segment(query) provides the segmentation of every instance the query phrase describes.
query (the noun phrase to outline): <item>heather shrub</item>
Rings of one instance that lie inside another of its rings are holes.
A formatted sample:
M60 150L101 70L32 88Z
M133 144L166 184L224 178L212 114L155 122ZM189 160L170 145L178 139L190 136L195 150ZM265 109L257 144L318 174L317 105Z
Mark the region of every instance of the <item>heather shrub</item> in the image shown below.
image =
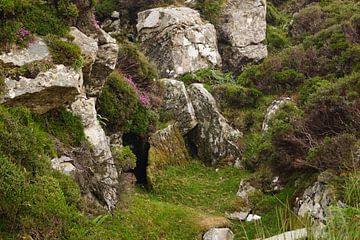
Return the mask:
M282 30L278 28L268 25L267 28L266 37L266 41L269 52L275 52L289 46L289 40L286 35L286 33Z
M216 69L206 68L205 69L201 69L193 73L187 73L183 75L180 79L186 84L198 83L202 83L210 85L217 84L221 84L233 82L233 77L231 73L225 73L220 70Z

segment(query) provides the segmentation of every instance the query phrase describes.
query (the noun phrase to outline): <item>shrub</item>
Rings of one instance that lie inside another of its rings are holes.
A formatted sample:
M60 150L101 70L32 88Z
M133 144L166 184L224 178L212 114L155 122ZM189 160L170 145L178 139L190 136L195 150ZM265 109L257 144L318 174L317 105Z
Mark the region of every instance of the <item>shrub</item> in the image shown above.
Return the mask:
M79 187L72 177L63 174L57 171L52 172L52 176L56 179L63 194L67 205L70 206L81 207L82 202L80 189Z
M224 84L214 85L211 91L217 99L218 99L222 106L227 107L237 108L242 107L249 107L254 106L257 101L261 95L261 92L254 88L247 88L240 85L227 83L229 84Z
M202 13L203 17L209 21L214 24L217 24L223 7L226 2L225 0L200 0L196 2L196 8Z
M96 14L100 17L98 18L103 19L110 16L113 11L117 10L117 6L116 1L110 0L99 0L98 4L96 4Z
M299 91L299 100L301 104L305 104L312 95L316 94L318 90L329 85L330 84L329 81L323 79L319 77L313 77L315 78L310 78L305 80L304 83Z
M268 49L270 52L274 52L282 49L288 47L289 43L289 40L286 35L281 29L267 25L267 27L266 40Z
M182 81L186 84L199 83L203 83L211 85L214 84L222 84L226 83L233 82L233 78L231 73L225 73L220 70L208 68L206 69L201 69L197 71L194 73L187 73L181 77L181 81Z
M129 171L130 169L134 169L136 166L136 161L137 159L135 154L134 154L129 146L124 146L126 147L122 147L117 154L118 155L117 158L120 168L124 170L125 171Z
M246 146L243 155L243 160L242 160L245 168L249 170L254 171L259 168L261 164L265 164L268 163L271 158L272 152L272 145L269 137L265 135L261 134L257 133L259 134L253 134L250 139L249 138L246 142Z
M61 109L54 110L41 116L37 116L37 121L39 121L44 129L51 134L61 141L62 143L71 145L72 146L80 146L85 139L84 128L81 121L79 117L68 111L64 108L59 108Z
M75 69L79 69L82 67L83 63L83 58L81 54L81 50L79 46L62 40L56 37L52 36L51 36L47 38L47 41L52 58L54 63L59 64L63 64L67 66L71 66Z
M270 2L268 2L267 5L266 19L267 23L273 26L276 26L281 27L286 25L288 21L288 17L281 12Z

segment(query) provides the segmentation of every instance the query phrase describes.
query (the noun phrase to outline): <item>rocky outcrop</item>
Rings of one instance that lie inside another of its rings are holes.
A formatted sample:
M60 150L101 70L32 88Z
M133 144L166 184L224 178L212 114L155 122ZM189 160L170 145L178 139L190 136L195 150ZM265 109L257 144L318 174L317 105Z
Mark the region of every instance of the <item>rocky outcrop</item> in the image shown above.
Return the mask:
M117 62L119 47L115 39L108 34L104 31L100 29L97 36L98 44L98 50L95 61L92 67L91 73L89 79L84 79L84 84L86 88L86 92L88 96L95 96L99 95L106 81L107 76L114 70Z
M51 162L52 168L56 170L61 172L66 175L73 176L75 175L76 168L73 163L74 161L74 160L66 156L62 156L59 158L55 158L51 160Z
M159 8L151 9L138 13L138 21L137 28L141 45L144 52L157 66L162 77L175 77L182 74L195 71L199 69L221 64L221 59L217 47L216 31L213 25L202 20L198 11L185 7L169 7L165 8Z
M278 99L273 101L269 107L267 109L264 120L262 124L262 131L267 131L269 127L269 123L271 119L280 107L281 107L285 104L290 102L293 100L289 97L282 97Z
M267 48L264 43L266 36L266 0L260 0L250 1L248 0L229 0L225 5L217 26L219 41L219 48L223 59L223 63L226 68L237 72L241 71L243 65L252 61L259 61L267 56Z
M95 61L98 50L98 45L96 40L90 37L89 37L74 27L70 27L70 33L74 38L72 42L78 45L81 49L82 54L84 58L84 64L82 70L85 81L89 79L92 68L92 66Z
M8 78L5 81L7 92L1 102L11 106L25 106L38 113L42 114L50 110L61 106L66 103L71 103L80 92L83 83L81 73L77 72L73 69L62 65L56 65L55 68L48 70L47 72L39 73L34 80L20 76L19 81Z
M172 79L161 79L160 82L165 86L165 91L163 99L164 103L164 111L171 114L173 118L176 122L175 124L183 135L187 134L190 130L194 128L197 124L195 113L193 106L188 96L185 86L183 82Z
M320 226L326 223L326 218L329 214L328 209L329 205L334 202L334 193L333 189L328 185L332 175L328 172L324 172L319 175L318 180L311 186L306 189L301 197L296 199L295 211L298 215L302 217L309 216L315 223L319 223Z
M5 63L11 63L16 66L21 66L28 63L41 60L50 59L50 53L46 44L42 39L38 38L37 38L26 48L22 48L16 49L8 53L4 53L0 55L0 60L1 60Z
M232 231L228 228L212 228L204 234L203 239L204 240L232 240L234 239L234 235Z
M154 178L158 171L169 165L179 165L188 162L189 156L184 140L180 132L176 126L171 125L163 129L156 132L149 138L149 142L150 146L148 157L147 178L149 186L153 186Z
M240 161L241 156L241 152L236 142L243 136L240 132L229 125L218 109L216 102L212 95L206 90L202 84L193 84L188 88L188 93L195 111L196 116L198 123L197 127L191 132L191 137L192 143L197 147L197 156L205 162L212 165L215 165L220 162L223 161L233 164Z
M117 189L118 185L118 173L116 169L107 138L97 119L97 114L95 108L96 98L91 98L81 97L71 105L71 110L75 115L79 116L84 126L84 132L86 137L92 148L92 155L94 163L93 168L94 166L93 172L95 179L98 183L102 199L105 202L109 209L113 209L117 201L118 195Z

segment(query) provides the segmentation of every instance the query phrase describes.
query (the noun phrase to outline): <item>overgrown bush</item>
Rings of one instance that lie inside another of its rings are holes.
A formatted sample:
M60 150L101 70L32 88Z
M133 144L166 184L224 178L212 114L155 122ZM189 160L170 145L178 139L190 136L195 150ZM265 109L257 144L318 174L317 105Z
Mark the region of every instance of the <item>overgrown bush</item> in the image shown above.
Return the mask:
M225 73L220 70L216 69L206 68L205 69L201 69L193 73L187 73L181 77L181 82L182 80L185 84L198 83L202 83L211 85L216 84L221 84L233 82L233 77L231 73Z
M119 166L119 167L125 171L128 171L135 168L136 166L136 161L137 159L135 154L134 154L129 146L124 146L126 147L122 147L116 155L118 155L117 158Z
M289 43L289 39L287 38L286 33L282 30L278 28L268 25L267 28L266 37L266 41L268 49L270 52L274 52L282 49L288 47Z
M196 2L196 8L202 13L203 17L209 21L214 24L217 24L223 7L226 2L225 0L199 0L197 1Z

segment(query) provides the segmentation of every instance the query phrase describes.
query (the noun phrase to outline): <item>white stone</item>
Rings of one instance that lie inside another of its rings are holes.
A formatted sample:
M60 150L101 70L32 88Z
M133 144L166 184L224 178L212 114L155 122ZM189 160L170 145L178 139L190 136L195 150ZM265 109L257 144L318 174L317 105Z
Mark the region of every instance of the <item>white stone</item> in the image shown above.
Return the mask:
M263 239L266 240L292 240L305 239L308 235L306 228L301 228L303 229L299 229L291 231L290 231L274 236L273 236L269 238Z
M204 234L203 239L204 240L232 240L234 239L234 235L232 231L228 228L212 228Z
M249 214L246 219L247 222L256 221L261 219L261 216L254 214Z

